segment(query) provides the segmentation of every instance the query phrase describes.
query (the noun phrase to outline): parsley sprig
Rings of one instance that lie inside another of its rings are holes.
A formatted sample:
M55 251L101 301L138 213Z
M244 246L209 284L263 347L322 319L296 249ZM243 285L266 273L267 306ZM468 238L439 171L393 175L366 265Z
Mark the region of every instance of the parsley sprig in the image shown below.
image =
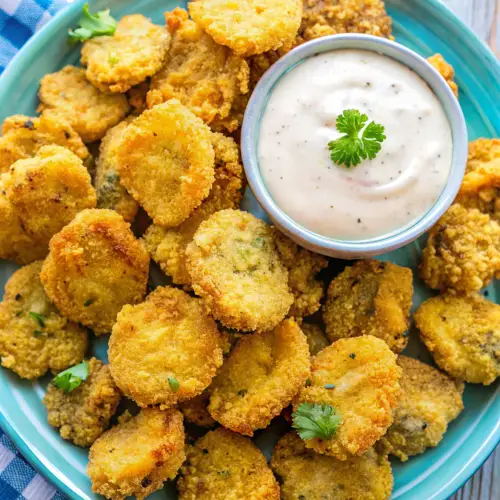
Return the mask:
M89 374L88 364L87 362L83 362L58 374L51 382L58 388L63 390L64 392L69 393L81 385L81 383L87 379Z
M331 160L338 165L344 164L347 168L358 165L362 159L373 159L381 149L381 144L386 138L383 126L372 121L365 126L368 119L367 114L361 114L357 109L347 109L337 117L336 124L337 131L346 134L328 143Z
M83 42L94 37L114 34L117 26L117 22L110 14L110 10L108 9L100 11L94 14L89 12L88 4L86 2L82 9L82 14L78 22L79 26L76 30L68 30L68 42L73 45Z
M335 433L341 421L341 416L333 407L327 404L307 403L302 403L292 415L293 422L292 427L296 429L300 437L305 440L316 438L325 440L331 438Z

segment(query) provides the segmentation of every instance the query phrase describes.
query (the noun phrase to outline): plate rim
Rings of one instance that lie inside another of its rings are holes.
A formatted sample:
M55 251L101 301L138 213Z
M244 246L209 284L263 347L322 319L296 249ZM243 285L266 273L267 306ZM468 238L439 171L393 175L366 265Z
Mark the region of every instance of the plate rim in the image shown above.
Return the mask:
M3 87L14 85L18 66L23 65L25 59L30 59L33 52L38 50L39 46L52 37L52 33L57 30L59 24L76 16L86 2L93 4L94 0L77 0L73 3L69 3L58 12L37 32L28 40L10 62L0 77L0 95ZM66 483L44 458L42 453L23 439L17 431L17 425L4 415L0 408L0 425L5 433L33 468L65 495L73 500L88 499L87 495L82 495L79 489ZM431 499L435 500L445 500L455 493L471 478L490 456L500 442L500 418L496 426L492 428L478 450L461 468ZM487 45L447 7L438 0L416 0L426 4L429 9L436 11L438 16L446 19L462 35L474 45L494 71L500 75L500 63ZM494 402L500 400L500 385L491 401Z

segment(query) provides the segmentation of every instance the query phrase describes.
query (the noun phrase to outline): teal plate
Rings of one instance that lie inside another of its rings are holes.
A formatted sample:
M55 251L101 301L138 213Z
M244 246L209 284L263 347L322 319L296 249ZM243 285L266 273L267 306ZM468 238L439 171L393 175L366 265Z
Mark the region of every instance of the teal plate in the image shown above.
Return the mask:
M460 91L460 101L467 121L469 138L500 136L500 66L486 46L449 11L435 0L386 0L389 13L393 18L395 39L426 57L438 51L454 66ZM465 410L452 424L439 446L411 459L405 464L393 462L395 481L393 499L435 500L448 498L476 471L500 441L500 383L489 386L468 385L464 394ZM7 370L0 369L0 424L28 460L63 493L74 499L94 499L86 472L87 452L63 441L47 423L45 410L41 402L47 380L31 383L21 380ZM66 45L67 28L74 27L84 0L79 0L60 13L22 49L0 79L0 120L17 112L32 116L36 110L38 84L42 76L78 60L78 51ZM101 0L91 3L92 10L110 7L116 17L138 11L159 23L163 22L163 11L174 8L179 3L174 0ZM383 257L387 260L416 269L422 245L416 243ZM282 427L277 421L271 428L259 434L255 440L268 456ZM411 331L407 353L424 361L431 362L415 331ZM0 265L0 283L2 287L16 266L2 261ZM176 499L175 488L169 483L164 490L153 495L152 499ZM416 278L414 307L430 295ZM260 216L264 215L252 195L247 193L244 206ZM500 288L494 284L488 288L488 298L498 303L500 299ZM94 345L95 352L104 358L106 353L106 339L100 339Z

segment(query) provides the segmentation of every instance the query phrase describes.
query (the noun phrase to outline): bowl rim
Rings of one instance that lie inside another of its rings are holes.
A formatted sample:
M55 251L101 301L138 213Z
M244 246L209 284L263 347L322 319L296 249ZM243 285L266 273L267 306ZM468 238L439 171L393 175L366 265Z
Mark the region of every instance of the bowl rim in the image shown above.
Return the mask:
M465 119L460 104L447 83L435 68L424 58L412 50L392 40L365 34L342 34L327 36L312 40L295 48L272 65L262 77L253 91L244 115L241 136L241 154L246 175L251 188L258 201L276 225L295 241L313 250L327 255L354 258L378 255L398 248L414 240L430 229L450 206L458 193L464 174L468 151L468 139ZM388 234L364 240L344 240L328 237L314 232L298 223L281 209L271 196L261 175L257 156L260 122L269 96L280 79L296 66L308 58L320 53L346 49L355 49L371 51L390 57L406 66L423 79L437 97L447 117L452 134L452 163L447 181L437 200L422 217Z

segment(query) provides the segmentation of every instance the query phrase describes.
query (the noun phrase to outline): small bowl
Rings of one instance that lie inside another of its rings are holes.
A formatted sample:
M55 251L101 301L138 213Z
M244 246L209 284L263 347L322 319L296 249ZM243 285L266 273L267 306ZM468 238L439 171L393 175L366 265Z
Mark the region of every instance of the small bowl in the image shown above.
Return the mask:
M433 226L454 200L462 182L467 158L468 142L465 120L458 101L445 81L433 66L415 52L393 41L368 35L352 34L343 34L324 37L306 43L296 48L277 61L263 76L254 90L246 109L242 127L241 148L243 163L250 186L256 198L276 226L298 244L311 250L328 256L346 259L354 259L373 256L397 249L413 241ZM383 236L359 241L352 241L335 239L321 235L309 230L295 221L282 210L273 199L268 190L261 175L257 155L260 123L268 98L277 82L292 68L307 58L321 53L341 49L359 49L371 51L390 57L408 67L424 80L437 97L449 121L453 140L451 170L446 184L435 204L416 222Z

